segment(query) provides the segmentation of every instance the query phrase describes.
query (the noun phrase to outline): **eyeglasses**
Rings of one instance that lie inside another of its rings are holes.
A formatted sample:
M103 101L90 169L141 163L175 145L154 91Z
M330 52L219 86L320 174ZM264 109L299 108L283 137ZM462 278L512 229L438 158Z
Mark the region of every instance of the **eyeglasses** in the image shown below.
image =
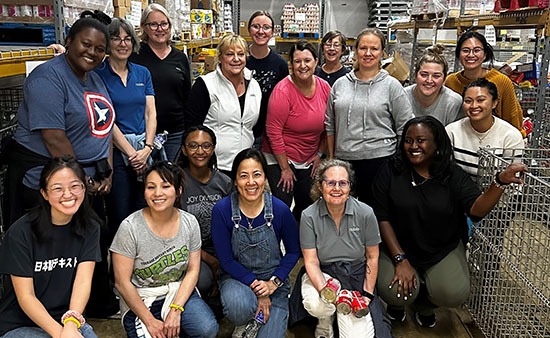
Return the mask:
M159 23L153 22L148 23L144 24L149 27L149 28L153 30L157 30L159 27L163 30L164 30L170 26L170 23L168 22L163 22Z
M463 55L468 55L473 52L473 54L477 55L484 51L484 49L480 47L477 47L472 49L470 48L463 48L460 50Z
M84 188L84 184L82 183L74 183L68 187L69 192L74 195L79 195L83 193L85 189ZM52 197L57 198L63 196L63 195L66 190L67 189L61 186L55 186L53 187L48 189L49 193Z
M120 45L121 45L123 41L125 43L128 45L133 43L133 41L132 37L128 36L123 39L117 36L118 37L112 37L111 40L114 43Z
M209 142L204 142L206 143L199 144L195 142L191 142L186 144L187 147L192 150L197 150L200 146L204 151L208 151L211 150L214 146L213 144Z
M330 48L328 49L332 48L337 49L341 47L342 45L342 44L337 42L333 43L332 43L327 42L322 45L326 48Z
M272 30L272 26L268 25L252 24L249 26L258 32L261 28L264 31L268 31Z
M349 187L350 183L348 180L338 180L340 181L332 180L323 180L325 183L327 187L332 188L330 189L337 187L335 186L339 186L339 188L343 188L344 189Z

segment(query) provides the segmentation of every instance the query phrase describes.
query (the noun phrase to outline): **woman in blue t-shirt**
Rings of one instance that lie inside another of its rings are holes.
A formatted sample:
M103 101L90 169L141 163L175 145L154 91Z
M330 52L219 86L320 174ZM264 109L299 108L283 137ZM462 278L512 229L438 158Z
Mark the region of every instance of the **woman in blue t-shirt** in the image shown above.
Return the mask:
M74 337L97 338L91 326L86 323L82 314L89 299L95 263L101 259L99 247L100 221L89 205L85 182L85 173L73 157L67 156L49 160L41 173L40 184L41 197L39 206L15 222L7 232L0 248L0 273L10 277L0 304L0 337Z

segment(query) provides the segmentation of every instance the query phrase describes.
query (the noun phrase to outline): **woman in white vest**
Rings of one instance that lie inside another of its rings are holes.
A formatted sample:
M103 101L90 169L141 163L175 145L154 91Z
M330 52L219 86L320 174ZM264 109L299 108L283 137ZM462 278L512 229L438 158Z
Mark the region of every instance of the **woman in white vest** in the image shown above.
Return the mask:
M218 144L215 151L218 161L219 170L226 173L230 172L233 159L240 150L253 146L254 137L252 130L258 119L262 94L258 82L252 78L252 72L245 68L248 50L246 41L238 35L230 33L223 37L217 47L218 59L218 65L215 71L200 77L196 80L192 88L186 111L187 125L190 126L203 124L214 130L218 139Z

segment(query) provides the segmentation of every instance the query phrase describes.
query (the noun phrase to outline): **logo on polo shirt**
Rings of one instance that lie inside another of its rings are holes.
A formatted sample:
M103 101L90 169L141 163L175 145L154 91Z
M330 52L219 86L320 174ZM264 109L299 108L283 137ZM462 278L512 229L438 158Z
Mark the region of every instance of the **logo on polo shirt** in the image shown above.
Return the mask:
M362 230L358 227L350 227L349 230L351 232L357 232Z
M110 101L102 94L91 92L85 92L84 95L85 103L90 125L89 125L91 132L94 137L101 138L107 137L109 135L115 120L115 111Z

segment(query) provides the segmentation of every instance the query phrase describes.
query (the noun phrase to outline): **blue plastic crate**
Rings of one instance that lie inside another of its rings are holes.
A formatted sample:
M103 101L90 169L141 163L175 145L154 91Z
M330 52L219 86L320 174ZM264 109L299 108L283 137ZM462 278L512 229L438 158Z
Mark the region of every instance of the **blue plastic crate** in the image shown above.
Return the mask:
M54 24L38 24L22 23L10 22L8 23L0 23L0 45L13 45L36 46L42 46L51 44L56 42L55 37L55 28Z

